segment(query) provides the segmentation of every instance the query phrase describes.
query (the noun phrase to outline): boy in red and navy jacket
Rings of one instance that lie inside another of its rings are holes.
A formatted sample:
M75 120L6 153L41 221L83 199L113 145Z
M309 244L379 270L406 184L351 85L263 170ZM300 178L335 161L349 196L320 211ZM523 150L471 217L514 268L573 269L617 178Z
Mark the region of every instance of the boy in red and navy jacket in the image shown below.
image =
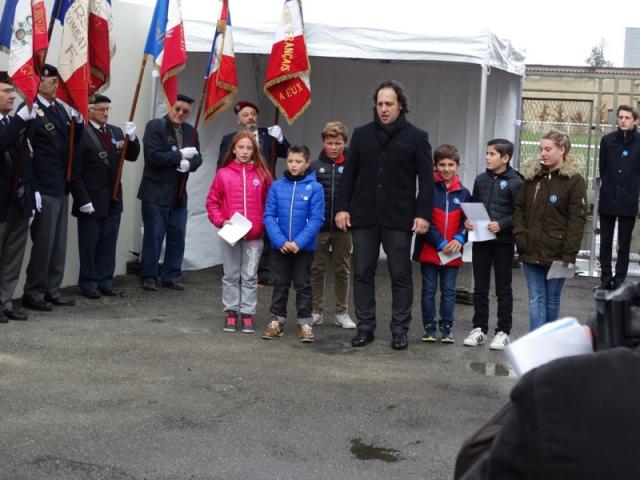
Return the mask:
M465 219L460 204L471 200L471 194L461 183L456 173L460 162L458 150L453 145L443 144L434 151L434 191L432 221L426 234L417 236L415 246L413 259L421 263L422 285L422 317L425 334L421 340L432 343L436 341L436 311L435 298L439 277L441 294L439 327L442 343L451 344L455 342L452 333L456 293L456 281L461 259L462 246L467 242L467 232L464 226Z

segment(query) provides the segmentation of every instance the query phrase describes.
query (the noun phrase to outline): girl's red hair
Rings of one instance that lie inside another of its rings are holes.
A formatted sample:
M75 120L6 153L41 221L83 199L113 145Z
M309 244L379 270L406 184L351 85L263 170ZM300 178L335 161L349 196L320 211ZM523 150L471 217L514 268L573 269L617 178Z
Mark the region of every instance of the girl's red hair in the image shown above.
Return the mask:
M258 174L265 183L269 184L272 179L270 172L269 172L261 155L259 149L254 133L245 130L241 130L234 135L230 146L223 160L221 167L225 167L230 163L235 160L235 155L233 151L236 145L241 139L245 138L250 140L253 146L253 151L252 160Z

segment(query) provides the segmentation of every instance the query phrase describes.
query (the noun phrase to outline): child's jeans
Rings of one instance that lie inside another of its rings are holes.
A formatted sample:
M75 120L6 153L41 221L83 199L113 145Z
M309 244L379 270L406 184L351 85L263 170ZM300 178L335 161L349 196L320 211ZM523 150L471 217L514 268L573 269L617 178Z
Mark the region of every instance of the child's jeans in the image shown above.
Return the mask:
M257 273L259 260L263 249L263 242L261 238L256 240L240 240L233 247L223 240L219 242L222 255L223 267L222 290L222 300L225 312L229 310L249 315L254 315L256 311L257 299Z
M292 278L296 294L297 321L298 325L312 324L312 300L311 277L311 266L314 252L300 251L296 254L290 253L284 254L275 249L270 252L270 266L272 274L273 285L272 301L270 312L282 319L287 318L287 307L289 291Z
M454 267L440 266L428 263L421 263L422 285L422 318L425 331L436 331L436 325L435 319L436 315L436 306L435 299L439 278L440 284L441 295L440 302L440 329L451 329L454 321L454 312L456 296L456 281L459 267L455 266Z

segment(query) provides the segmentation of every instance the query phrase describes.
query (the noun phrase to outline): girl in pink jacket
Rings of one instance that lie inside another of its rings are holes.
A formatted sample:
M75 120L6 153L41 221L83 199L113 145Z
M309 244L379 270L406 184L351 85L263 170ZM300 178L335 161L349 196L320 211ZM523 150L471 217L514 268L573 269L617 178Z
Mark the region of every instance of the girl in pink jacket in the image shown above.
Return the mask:
M209 219L218 229L230 222L231 217L238 212L248 219L253 225L245 237L232 246L224 240L219 241L223 261L222 298L225 316L224 331L233 332L240 327L244 333L251 333L255 331L253 316L255 315L257 300L257 272L259 260L263 249L263 238L264 227L262 218L267 194L272 180L271 176L260 154L255 135L247 131L240 131L234 137L221 166L217 171L207 197L206 204Z

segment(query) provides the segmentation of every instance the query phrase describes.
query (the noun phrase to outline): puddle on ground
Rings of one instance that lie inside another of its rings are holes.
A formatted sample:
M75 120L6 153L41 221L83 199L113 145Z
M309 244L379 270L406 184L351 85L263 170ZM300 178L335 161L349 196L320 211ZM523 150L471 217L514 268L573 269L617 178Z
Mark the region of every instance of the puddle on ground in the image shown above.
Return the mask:
M475 372L486 376L493 377L511 377L515 378L516 375L513 369L505 364L488 362L471 362L469 365L471 370Z
M353 455L360 460L379 460L390 463L405 459L400 454L400 450L378 447L372 444L364 444L359 437L351 440L351 446L350 450Z

